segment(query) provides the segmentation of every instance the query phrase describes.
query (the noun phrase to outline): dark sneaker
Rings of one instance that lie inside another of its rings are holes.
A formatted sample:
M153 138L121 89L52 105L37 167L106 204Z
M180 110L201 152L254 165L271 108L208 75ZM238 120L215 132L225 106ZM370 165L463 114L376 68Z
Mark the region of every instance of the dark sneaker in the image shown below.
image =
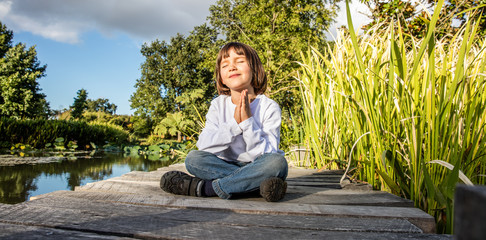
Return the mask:
M287 183L283 180L280 178L276 177L272 177L265 180L260 184L260 194L266 201L271 202L275 202L281 200L285 195L287 187Z
M180 195L195 196L201 196L201 190L204 180L196 177L193 177L183 172L177 171L171 171L166 173L161 177L160 184L160 188L165 191L169 193Z

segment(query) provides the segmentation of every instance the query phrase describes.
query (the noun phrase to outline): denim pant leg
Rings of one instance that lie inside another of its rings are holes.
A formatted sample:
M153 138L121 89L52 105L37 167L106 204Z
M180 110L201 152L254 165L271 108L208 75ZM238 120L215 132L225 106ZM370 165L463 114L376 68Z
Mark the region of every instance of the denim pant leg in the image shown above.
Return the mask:
M191 151L186 158L186 167L189 172L200 178L208 180L216 179L212 183L214 189L218 196L224 199L230 198L232 194L252 191L258 189L261 182L270 177L278 177L285 180L288 173L288 166L286 160L282 155L274 153L270 153L262 155L250 163L241 165L226 162L212 154L201 151Z
M241 167L237 163L233 163L227 162L213 154L205 151L193 150L186 157L185 162L186 168L188 172L199 178L206 180L213 180L225 177L231 174L235 171Z
M256 158L253 162L249 163L235 171L231 174L223 178L217 179L213 182L213 187L218 196L224 199L230 198L232 194L253 191L259 188L261 183L266 179L272 177L278 177L284 180L286 179L288 172L288 166L285 157L280 154L272 153L268 153Z

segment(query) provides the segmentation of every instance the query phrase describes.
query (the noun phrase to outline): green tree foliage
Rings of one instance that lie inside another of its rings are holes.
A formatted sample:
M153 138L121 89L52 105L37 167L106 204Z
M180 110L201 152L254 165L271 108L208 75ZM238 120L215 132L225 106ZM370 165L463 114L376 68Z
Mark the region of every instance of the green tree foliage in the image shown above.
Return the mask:
M88 99L86 100L87 110L87 111L92 112L103 112L111 114L115 114L116 112L117 106L114 104L109 102L109 100L104 98L99 98L95 100Z
M97 100L88 99L88 94L85 89L81 89L77 91L77 95L74 99L74 103L69 110L57 111L55 112L59 119L64 119L66 120L71 118L78 119L84 118L86 121L91 122L95 121L98 122L109 122L109 120L113 118L112 115L114 115L116 111L117 107L115 104L109 102L109 99L101 98L95 99Z
M37 53L34 46L27 49L25 44L20 43L14 46L12 45L13 39L13 33L4 25L0 21L0 115L18 119L31 118L47 118L49 111L49 106L45 98L45 94L40 93L41 90L37 81L39 79L45 75L46 65L41 66L37 58Z
M176 136L177 135L179 142L181 139L181 134L182 132L186 132L189 128L193 128L194 126L194 122L190 120L189 120L184 116L182 111L177 112L173 113L168 113L166 118L163 119L156 127L154 131L155 135L164 135L168 134L172 136Z
M85 121L89 123L94 123L107 124L119 126L130 133L130 134L134 133L133 124L132 120L134 118L128 115L116 115L109 113L101 111L96 112L90 111L85 111L83 114L83 121Z
M433 9L436 1L430 0L413 1L407 0L390 0L386 1L380 0L360 0L367 5L371 13L372 22L364 27L369 30L373 25L394 22L399 22L404 32L410 36L421 38L426 34L427 28L430 18L425 9ZM452 38L466 23L469 18L479 21L479 35L483 37L486 33L486 0L449 0L441 10L441 20L436 27L437 38Z
M10 29L9 31L6 26L2 24L0 24L0 57L3 58L12 46L13 38L13 33Z
M78 89L77 95L74 99L74 102L72 106L70 107L72 108L71 115L73 118L77 119L81 118L84 111L87 107L87 98L88 94L86 90L84 89L80 89L79 91Z
M134 135L141 138L146 137L151 134L154 125L154 121L151 118L134 115L131 119Z
M284 109L288 109L299 106L298 84L293 74L299 66L295 63L301 59L300 52L305 51L311 46L323 46L325 42L325 32L332 22L338 8L334 3L340 1L326 0L294 0L286 1L246 0L219 0L216 4L210 7L209 21L220 33L226 37L226 41L238 41L246 43L253 47L259 54L268 75L269 85L269 93Z
M464 26L467 23L468 17L472 17L476 21L480 21L479 26L480 26L479 35L484 37L486 34L486 0L449 0L445 7L442 10L442 15L449 14L447 15L454 14L453 19L457 20L460 26ZM473 8L478 8L473 10ZM470 9L471 11L466 11ZM471 14L466 13L471 12Z
M184 116L189 120L195 122L196 109L204 111L208 108L208 104L214 97L216 93L213 77L213 71L214 65L207 62L214 62L217 53L215 47L217 32L204 24L195 28L187 38L179 34L171 38L170 44L164 41L155 40L149 44L143 44L141 52L146 59L142 66L142 74L141 78L137 80L135 93L131 97L131 106L135 111L135 115L153 121L159 122L167 116L167 114L182 111ZM201 90L201 97L195 99L191 102L181 102L176 99L186 93L194 91L195 90ZM135 121L141 124L146 127L147 121ZM134 126L136 130L139 126Z
M167 135L173 136L177 135L178 142L181 140L182 135L191 136L198 133L199 129L203 127L203 125L199 111L194 105L192 105L197 114L198 119L184 111L180 111L173 113L168 113L166 117L159 122L156 126L153 133L157 136L163 136ZM185 92L180 96L176 97L176 101L184 105L191 104L204 97L204 91L201 89L196 89L189 92Z
M134 110L138 120L134 122L135 131L144 130L151 126L160 133L176 114L190 123L184 125L192 128L169 128L185 135L198 132L201 127L201 118L206 112L210 102L216 95L214 80L214 69L216 57L221 46L230 41L237 41L247 43L257 50L267 72L269 81L268 94L279 103L283 109L297 111L300 107L298 93L298 84L293 75L299 67L296 62L300 59L300 51L306 51L311 46L323 46L325 42L325 33L336 14L337 6L333 0L266 1L260 0L220 0L210 8L209 24L204 24L195 28L187 37L178 34L168 42L157 40L143 46L141 52L146 59L142 66L142 75L135 85L136 91L131 97L131 106Z

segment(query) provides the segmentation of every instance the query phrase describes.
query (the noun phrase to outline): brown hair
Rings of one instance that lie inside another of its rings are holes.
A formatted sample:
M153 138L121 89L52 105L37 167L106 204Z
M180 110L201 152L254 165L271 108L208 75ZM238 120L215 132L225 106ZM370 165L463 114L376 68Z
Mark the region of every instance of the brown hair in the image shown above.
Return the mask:
M229 53L232 49L239 55L244 55L248 62L250 68L252 72L252 77L251 84L254 89L256 95L262 94L266 91L267 85L267 77L260 59L256 51L251 47L245 44L236 42L230 42L223 46L220 51L217 58L215 73L216 77L216 84L219 95L230 95L231 93L230 89L223 83L220 71L221 63L223 59L229 57Z

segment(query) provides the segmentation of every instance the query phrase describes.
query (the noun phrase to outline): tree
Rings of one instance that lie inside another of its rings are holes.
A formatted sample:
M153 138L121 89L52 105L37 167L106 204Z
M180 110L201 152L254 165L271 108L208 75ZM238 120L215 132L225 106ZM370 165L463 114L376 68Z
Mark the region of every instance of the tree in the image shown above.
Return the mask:
M19 43L14 46L12 45L13 37L13 33L9 30L0 22L0 115L19 119L28 118L35 118L39 117L46 118L49 113L49 106L45 98L45 94L40 93L41 89L37 80L45 76L46 65L41 66L37 58L37 53L34 46L27 49L25 44Z
M114 104L109 102L109 100L104 98L99 98L95 100L87 99L86 104L86 110L90 112L104 112L112 115L116 113L117 106Z
M77 93L77 97L74 98L74 102L72 106L71 107L72 111L71 112L71 116L76 119L82 118L82 115L84 111L87 107L87 98L88 94L86 90L84 89L80 89Z
M6 26L0 23L0 58L4 58L9 49L12 48L13 37L13 33L10 29L9 31Z
M361 0L369 9L371 13L370 17L373 21L365 26L364 29L369 29L374 26L380 24L394 22L399 22L404 33L417 38L421 38L425 36L427 30L427 26L430 19L425 9L433 9L435 5L435 1L431 0L409 1L405 0L390 0L386 1L380 0ZM479 36L485 36L486 32L486 6L480 6L486 4L486 0L450 0L445 2L440 14L441 16L436 28L436 38L452 38L466 23L469 18L475 21L480 21L479 26Z
M150 118L143 117L135 115L130 120L133 124L132 126L134 134L138 137L147 137L152 131L152 130L154 123Z
M180 34L172 37L170 43L163 41L156 40L148 44L143 44L141 52L146 59L142 66L142 74L141 78L137 80L135 93L131 97L131 106L135 111L135 115L143 118L147 118L151 121L158 122L167 117L169 113L174 113L182 111L185 118L191 121L195 121L196 115L196 108L200 111L206 111L210 101L216 96L216 92L213 78L214 64L217 52L215 46L217 34L215 30L204 24L195 28L187 38ZM175 99L184 94L198 89L202 90L202 96L191 102L182 102Z
M299 101L298 83L293 74L300 66L296 62L301 61L301 51L307 51L310 46L319 48L325 44L325 32L332 22L338 8L334 3L340 1L304 0L278 1L256 0L219 0L216 4L210 7L210 24L226 37L226 41L240 41L253 47L259 54L268 76L268 86L269 94L280 104L282 108L289 109L300 106ZM331 3L327 7L325 3Z
M479 36L486 36L486 0L448 0L446 6L442 11L442 14L445 16L453 14L452 21L457 21L460 27L464 26L469 18L473 19L480 22L479 25ZM473 11L466 11L476 7L478 8Z
M170 115L182 111L181 117L196 123L200 115L204 115L211 101L216 95L216 90L214 80L214 67L218 51L223 44L229 41L239 41L249 44L258 51L264 65L269 78L269 93L284 109L299 108L298 83L292 74L300 67L296 62L301 60L300 51L306 51L311 46L319 47L325 44L325 32L335 14L337 7L334 2L329 6L324 5L329 1L313 0L273 1L269 2L261 0L220 0L210 8L209 24L204 24L195 28L187 38L179 34L171 38L170 43L157 40L143 46L141 51L146 59L142 66L142 75L135 85L136 91L131 97L131 106L135 111L135 115L142 118L149 118L155 126ZM202 96L194 95L198 89L202 90ZM195 124L195 130L201 127ZM217 39L218 35L225 39Z

